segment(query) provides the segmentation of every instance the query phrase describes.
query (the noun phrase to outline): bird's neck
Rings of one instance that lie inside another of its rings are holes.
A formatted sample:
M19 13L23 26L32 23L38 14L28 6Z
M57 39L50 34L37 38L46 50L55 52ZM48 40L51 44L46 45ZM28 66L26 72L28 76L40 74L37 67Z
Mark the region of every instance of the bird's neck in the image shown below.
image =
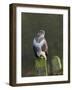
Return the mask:
M36 42L40 43L44 38L45 37L37 37L36 40Z

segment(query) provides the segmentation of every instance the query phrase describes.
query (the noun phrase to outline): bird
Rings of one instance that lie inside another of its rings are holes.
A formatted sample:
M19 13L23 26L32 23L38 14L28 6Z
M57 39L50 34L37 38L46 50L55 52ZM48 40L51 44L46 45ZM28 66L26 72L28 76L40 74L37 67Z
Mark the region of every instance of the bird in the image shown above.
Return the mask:
M39 30L35 36L33 40L33 48L35 55L37 58L43 56L45 60L47 60L48 50L48 44L45 38L45 31L43 30Z

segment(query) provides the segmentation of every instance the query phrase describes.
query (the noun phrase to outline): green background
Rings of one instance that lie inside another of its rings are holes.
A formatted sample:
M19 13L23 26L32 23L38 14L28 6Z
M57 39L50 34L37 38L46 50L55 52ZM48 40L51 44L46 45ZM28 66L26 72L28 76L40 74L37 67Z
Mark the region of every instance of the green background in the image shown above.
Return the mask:
M21 30L22 34L21 32L22 36L21 34L22 38L21 36L22 40L21 38L22 42L22 49L21 47L22 51L22 74L23 78L25 76L31 76L32 70L34 67L34 62L35 58L32 46L33 40L34 37L37 32L41 29L45 30L46 35L45 36L46 39L48 43L48 59L49 63L50 63L52 56L59 56L61 60L62 63L63 53L63 15L49 14L38 14L34 13L36 14L32 13L22 13L21 16L22 14L21 18L22 24L21 23L22 27L22 32Z

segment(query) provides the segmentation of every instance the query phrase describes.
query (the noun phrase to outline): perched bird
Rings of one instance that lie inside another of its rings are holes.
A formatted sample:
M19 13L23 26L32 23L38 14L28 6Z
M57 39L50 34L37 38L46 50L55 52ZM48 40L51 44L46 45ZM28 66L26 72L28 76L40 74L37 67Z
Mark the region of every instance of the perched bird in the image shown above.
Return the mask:
M36 57L38 57L42 56L46 59L44 60L47 60L48 50L48 46L47 42L45 38L45 31L44 30L40 30L36 35L33 40L33 49Z

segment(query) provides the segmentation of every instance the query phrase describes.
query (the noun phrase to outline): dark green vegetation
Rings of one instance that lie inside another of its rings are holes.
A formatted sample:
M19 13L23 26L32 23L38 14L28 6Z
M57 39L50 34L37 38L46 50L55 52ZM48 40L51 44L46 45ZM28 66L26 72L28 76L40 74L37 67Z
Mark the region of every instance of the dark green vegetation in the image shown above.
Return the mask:
M47 60L45 60L43 56L41 56L35 60L35 64L34 75L39 76L47 76L48 74L48 67Z
M21 36L22 40L22 74L23 78L25 76L31 76L33 75L32 72L34 68L35 59L36 59L34 55L33 49L32 46L33 39L35 35L40 29L44 29L46 33L45 37L48 43L48 62L50 66L49 68L50 74L51 76L52 74L52 64L51 60L53 56L59 56L61 60L61 64L62 63L63 57L63 15L59 15L47 14L42 14L22 13L22 18L21 16L22 20L21 18L22 22L22 38Z

